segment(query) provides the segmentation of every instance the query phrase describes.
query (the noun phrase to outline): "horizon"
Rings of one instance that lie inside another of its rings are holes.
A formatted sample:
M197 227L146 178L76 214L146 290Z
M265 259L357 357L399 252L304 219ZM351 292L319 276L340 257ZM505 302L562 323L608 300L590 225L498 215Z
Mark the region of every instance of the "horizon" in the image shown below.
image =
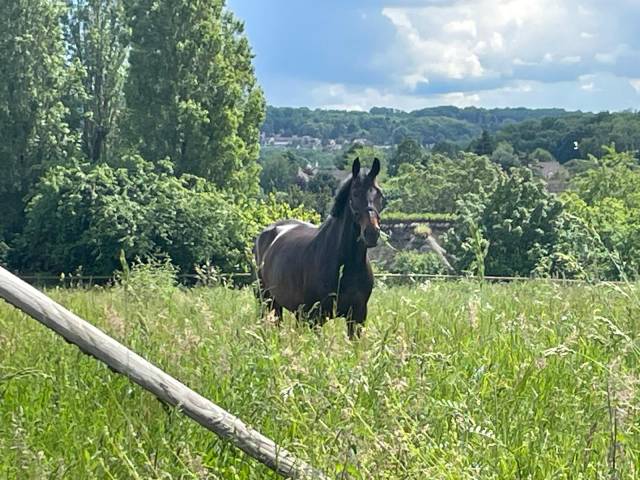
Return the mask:
M640 37L635 27L640 21L640 2L622 0L604 9L597 0L568 0L560 5L551 0L400 0L374 1L356 0L347 4L333 0L321 3L280 0L258 3L248 0L228 0L227 6L243 24L253 50L256 74L269 106L349 111L368 111L375 106L398 109L406 112L440 106L495 108L559 109L596 113L640 110Z

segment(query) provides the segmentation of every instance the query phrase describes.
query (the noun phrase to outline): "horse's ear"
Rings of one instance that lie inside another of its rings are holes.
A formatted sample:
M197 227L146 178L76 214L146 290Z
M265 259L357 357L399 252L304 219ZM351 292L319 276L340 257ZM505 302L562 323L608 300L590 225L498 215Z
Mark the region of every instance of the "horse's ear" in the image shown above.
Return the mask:
M352 168L352 178L356 178L358 175L360 171L361 166L359 158L360 157L356 157L353 163Z
M374 160L371 168L368 175L371 179L375 179L375 177L379 174L380 170L380 162L378 158L374 158Z

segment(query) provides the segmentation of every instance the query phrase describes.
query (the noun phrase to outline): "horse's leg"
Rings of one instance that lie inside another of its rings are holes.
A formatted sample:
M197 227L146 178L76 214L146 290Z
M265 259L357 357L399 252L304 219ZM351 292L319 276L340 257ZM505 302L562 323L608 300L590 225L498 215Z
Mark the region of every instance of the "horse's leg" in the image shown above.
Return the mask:
M272 300L271 305L272 308L274 313L274 324L278 327L280 327L282 321L283 315L283 307L280 305L274 300Z
M367 314L367 305L366 304L362 305L357 305L353 306L350 310L350 314L347 315L347 331L349 340L357 339L361 337L363 326L366 320Z

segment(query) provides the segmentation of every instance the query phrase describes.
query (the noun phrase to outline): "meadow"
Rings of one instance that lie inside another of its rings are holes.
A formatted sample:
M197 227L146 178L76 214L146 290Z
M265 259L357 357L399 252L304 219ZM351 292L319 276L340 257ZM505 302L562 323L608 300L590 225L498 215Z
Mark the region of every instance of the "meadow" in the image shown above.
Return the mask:
M261 318L251 289L215 287L180 288L164 275L148 274L115 286L86 288L49 288L48 293L56 300L334 478L355 479L563 479L636 478L640 473L640 343L640 288L636 285L560 285L541 280L506 284L437 281L403 286L377 285L372 298L366 332L360 341L349 343L343 319L332 321L319 331L297 326L290 315L279 329ZM0 303L0 478L252 479L276 478L275 474L101 364L5 303Z

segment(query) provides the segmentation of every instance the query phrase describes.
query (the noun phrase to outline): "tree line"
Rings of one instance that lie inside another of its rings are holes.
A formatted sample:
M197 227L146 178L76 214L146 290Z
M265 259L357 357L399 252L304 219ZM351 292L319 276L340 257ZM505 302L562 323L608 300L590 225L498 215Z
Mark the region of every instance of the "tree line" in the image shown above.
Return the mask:
M226 8L224 0L76 0L65 2L45 0L17 0L0 4L0 196L4 214L0 219L0 262L23 271L67 272L82 268L87 273L110 273L124 260L165 254L186 271L196 264L211 260L217 267L233 271L248 269L248 238L271 219L292 213L290 208L260 195L258 180L259 134L265 111L265 100L254 73L251 49L240 21ZM313 213L295 212L313 218Z
M603 154L602 146L614 142L618 151L635 151L640 144L640 114L632 112L603 112L595 114L590 112L570 112L560 109L537 109L517 108L487 109L474 107L460 108L448 106L427 108L410 112L386 108L374 107L368 112L316 110L305 108L286 108L268 107L263 130L265 135L302 136L306 135L318 138L326 142L334 140L340 143L361 139L376 145L397 145L407 138L412 138L421 145L433 148L442 153L463 150L474 150L473 143L485 132L490 135L496 143L505 142L512 146L516 154L529 155L539 148L546 150L561 163L576 159L585 158L590 154L598 156Z

